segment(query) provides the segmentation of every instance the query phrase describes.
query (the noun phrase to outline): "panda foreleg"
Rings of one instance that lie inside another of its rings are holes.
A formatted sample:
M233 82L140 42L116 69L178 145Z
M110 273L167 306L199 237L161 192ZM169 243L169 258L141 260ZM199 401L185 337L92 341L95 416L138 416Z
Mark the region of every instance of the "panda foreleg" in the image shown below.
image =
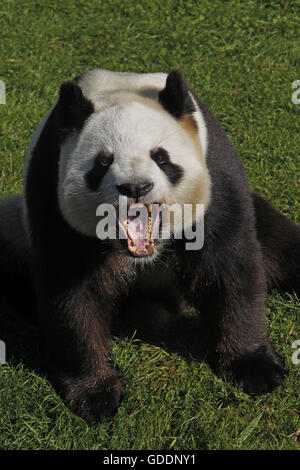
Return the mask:
M208 282L212 274L208 273L201 285L196 286L194 306L202 312L210 337L209 344L208 361L219 376L235 381L239 385L250 395L257 395L269 392L283 381L285 373L283 363L271 344L267 334L265 318L265 279L259 246L256 251L250 250L246 258L244 254L237 261L237 255L233 253L223 254L222 266L217 267L218 278ZM196 296L196 292L201 292L200 296ZM240 252L246 252L246 248ZM200 268L203 270L203 263Z
M69 288L60 289L60 294L43 294L43 285L39 289L39 322L44 342L44 351L50 380L54 387L64 400L71 411L85 420L90 426L94 426L113 414L118 407L122 394L121 385L117 371L109 362L109 331L102 305L89 285L83 283Z

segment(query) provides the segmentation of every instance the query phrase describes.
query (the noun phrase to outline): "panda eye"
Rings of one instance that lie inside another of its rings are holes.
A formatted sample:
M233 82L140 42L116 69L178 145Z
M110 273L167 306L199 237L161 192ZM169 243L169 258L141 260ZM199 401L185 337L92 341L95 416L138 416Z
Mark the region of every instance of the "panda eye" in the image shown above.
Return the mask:
M159 167L169 162L169 157L167 151L161 148L157 148L159 149L153 150L150 153L151 157Z
M97 157L97 163L104 167L109 167L113 162L113 154L103 153L105 152L100 152Z

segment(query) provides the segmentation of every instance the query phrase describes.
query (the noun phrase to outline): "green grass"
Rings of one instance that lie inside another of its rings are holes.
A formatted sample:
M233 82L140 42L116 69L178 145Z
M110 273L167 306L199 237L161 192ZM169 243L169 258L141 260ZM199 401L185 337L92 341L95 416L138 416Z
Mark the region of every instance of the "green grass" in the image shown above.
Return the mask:
M98 67L121 71L154 72L180 68L191 85L222 121L248 172L251 185L294 221L300 221L299 187L300 107L291 103L292 82L300 78L299 1L235 1L207 0L197 1L71 0L62 1L38 0L2 0L0 8L0 77L7 85L7 105L0 105L0 195L21 192L24 154L32 133L56 97L61 82L91 68ZM296 432L299 427L299 366L291 364L292 342L300 338L299 301L294 297L285 297L274 294L267 299L267 317L271 337L278 351L283 355L290 370L286 383L273 393L256 399L251 399L234 386L215 377L206 364L170 351L163 345L152 345L138 337L113 338L112 356L120 368L126 396L116 416L112 420L92 429L68 411L44 377L38 346L38 333L35 327L23 324L2 306L0 313L0 338L7 343L8 363L0 367L0 449L299 449Z

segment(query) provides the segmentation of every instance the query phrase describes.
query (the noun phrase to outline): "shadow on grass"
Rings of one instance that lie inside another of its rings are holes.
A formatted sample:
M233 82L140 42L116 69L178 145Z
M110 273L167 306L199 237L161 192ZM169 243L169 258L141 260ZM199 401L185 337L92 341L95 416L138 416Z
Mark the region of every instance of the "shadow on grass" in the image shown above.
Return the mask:
M177 353L187 359L193 357L194 359L203 360L208 362L208 354L209 346L208 341L210 336L199 312L192 309L179 314L170 314L166 320L161 321L146 310L137 312L130 312L126 311L122 313L114 325L113 332L116 336L126 336L131 337L134 335L141 340L154 345L162 347L170 352Z
M45 375L45 371L41 355L41 352L38 328L33 319L28 319L28 317L23 317L5 304L1 302L0 307L0 340L4 341L6 348L6 361L14 366L22 363L29 369L33 370L39 374Z
M112 332L114 335L123 337L125 336L132 337L134 333L139 339L154 345L162 347L171 352L175 352L181 355L187 359L191 357L201 360L205 360L207 352L207 341L208 335L202 323L201 316L193 312L187 312L183 315L171 315L167 322L163 324L146 315L142 312L138 315L125 312L117 320L113 325ZM0 302L0 340L4 341L6 348L6 361L15 366L22 362L29 369L33 370L39 374L46 375L46 370L43 361L43 356L40 341L39 331L37 323L31 318L29 319L27 315L23 317L5 304Z

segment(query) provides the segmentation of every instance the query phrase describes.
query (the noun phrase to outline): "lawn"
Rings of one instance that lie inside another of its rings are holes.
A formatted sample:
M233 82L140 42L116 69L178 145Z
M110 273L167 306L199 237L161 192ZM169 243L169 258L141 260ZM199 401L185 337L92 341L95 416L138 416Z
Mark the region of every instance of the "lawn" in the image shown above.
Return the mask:
M121 71L151 72L181 69L192 87L219 117L247 170L251 185L291 219L300 222L299 174L300 122L300 106L292 103L292 81L300 80L299 1L277 0L264 1L176 0L64 0L1 0L0 11L0 79L6 83L6 104L0 104L0 196L22 191L22 175L24 156L30 137L44 114L57 98L59 83L89 69L98 67ZM293 341L300 338L299 300L294 296L283 296L276 293L268 297L266 308L270 336L289 368L289 374L284 384L272 394L253 399L234 386L216 377L206 364L163 341L149 342L137 333L113 337L112 358L120 368L125 397L117 413L111 421L92 429L68 411L44 377L37 328L18 319L2 304L0 308L0 339L6 342L8 363L0 366L0 449L299 449L299 365L292 363Z

